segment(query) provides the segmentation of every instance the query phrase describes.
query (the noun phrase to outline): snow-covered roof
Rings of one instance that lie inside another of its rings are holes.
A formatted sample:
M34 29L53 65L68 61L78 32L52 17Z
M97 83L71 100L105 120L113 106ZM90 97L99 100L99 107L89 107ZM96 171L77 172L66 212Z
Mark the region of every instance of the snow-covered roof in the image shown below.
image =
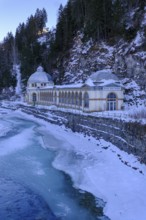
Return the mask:
M95 86L91 78L89 78L85 81L85 85L93 87L91 86Z
M47 82L52 83L53 83L52 77L42 69L44 68L40 66L36 69L38 70L30 76L28 80L29 83L49 83Z
M62 85L57 85L54 87L61 89L67 88L65 89L72 88L81 88L83 84L81 83L76 83L72 84Z
M99 85L99 86L103 86L102 87L111 85L114 86L122 87L122 85L118 82L112 79L108 79L110 80L103 80Z
M103 69L105 70L100 70L96 72L95 72L89 77L94 83L103 81L108 80L112 80L119 81L117 76L114 74L113 74L111 69Z

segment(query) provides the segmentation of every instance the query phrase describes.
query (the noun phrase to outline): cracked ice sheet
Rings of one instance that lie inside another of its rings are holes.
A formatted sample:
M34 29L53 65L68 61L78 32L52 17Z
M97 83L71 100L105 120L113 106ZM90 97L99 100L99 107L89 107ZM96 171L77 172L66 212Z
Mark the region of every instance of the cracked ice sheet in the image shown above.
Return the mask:
M146 166L139 163L136 157L132 155L128 155L126 152L122 151L110 143L103 140L96 140L91 137L85 137L82 134L74 133L68 129L65 129L63 125L61 127L54 125L50 124L39 119L33 118L35 117L26 115L18 111L25 117L36 121L45 126L44 132L47 132L54 135L58 139L60 140L60 146L50 145L58 153L53 163L53 166L60 170L63 170L71 176L74 183L74 186L92 193L97 197L102 199L107 203L104 209L104 213L112 220L138 220L136 219L145 220L146 218L146 192L145 188L146 180ZM126 161L129 166L125 165L122 161ZM131 167L136 167L136 170ZM142 173L138 172L142 170Z

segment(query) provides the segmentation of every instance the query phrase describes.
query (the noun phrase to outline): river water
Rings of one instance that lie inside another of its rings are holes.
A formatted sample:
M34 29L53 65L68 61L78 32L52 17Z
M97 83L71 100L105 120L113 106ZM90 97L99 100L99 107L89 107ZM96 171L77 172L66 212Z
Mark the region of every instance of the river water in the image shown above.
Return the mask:
M44 134L42 127L37 123L22 117L22 116L11 113L5 113L3 110L0 114L0 123L1 127L0 142L0 219L5 220L21 220L25 219L29 220L53 220L57 219L64 220L82 220L107 219L102 216L102 210L100 209L95 212L93 211L94 209L89 206L94 206L93 202L94 198L92 196L73 188L70 178L62 172L56 169L52 165L53 161L56 155L56 152L50 148L45 148L43 139L45 135L48 139L50 144L60 145L59 141L53 136ZM89 204L87 206L87 200L89 200Z

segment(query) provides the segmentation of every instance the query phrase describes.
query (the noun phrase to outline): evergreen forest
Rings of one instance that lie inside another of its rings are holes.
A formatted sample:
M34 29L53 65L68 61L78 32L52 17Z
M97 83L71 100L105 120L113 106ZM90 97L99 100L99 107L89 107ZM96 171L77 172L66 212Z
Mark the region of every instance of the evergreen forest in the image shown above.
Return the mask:
M94 41L105 41L112 45L116 43L121 38L129 41L135 37L140 24L141 14L145 7L145 0L72 0L68 0L68 1L64 8L61 4L58 10L57 24L55 28L44 33L45 28L47 29L46 25L47 21L47 13L45 9L36 9L35 14L30 16L25 23L20 23L16 30L15 36L11 33L8 34L0 44L0 89L16 85L16 74L13 68L14 65L20 65L21 69L23 83L26 85L28 78L36 69L38 65L42 65L46 72L52 73L57 69L59 73L56 78L54 76L55 81L60 83L63 77L64 69L63 62L68 56L73 43L73 39L79 31L83 34L83 41L85 42L91 39ZM129 28L126 27L131 18L131 12L133 8L138 8L136 15L133 19L133 25Z

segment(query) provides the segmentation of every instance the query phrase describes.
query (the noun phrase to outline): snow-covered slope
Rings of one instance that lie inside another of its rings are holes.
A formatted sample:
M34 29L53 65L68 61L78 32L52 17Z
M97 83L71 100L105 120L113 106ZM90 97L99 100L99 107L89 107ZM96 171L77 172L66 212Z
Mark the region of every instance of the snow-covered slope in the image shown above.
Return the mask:
M64 61L65 74L64 77L64 83L73 82L81 82L87 79L87 78L92 72L103 69L112 67L114 63L114 52L115 48L112 46L107 45L105 42L95 42L91 40L88 41L83 43L83 34L79 33L78 33L76 37L74 39L74 43L72 48L70 51L70 55L69 59Z
M146 87L146 6L145 9L141 15L140 24L139 28L134 38L128 39L121 38L110 44L104 41L100 41L96 42L91 39L85 43L84 39L84 35L79 31L74 39L73 47L70 50L70 55L67 60L65 58L63 64L65 72L64 75L63 83L67 83L80 82L85 81L89 75L93 72L99 70L109 68L113 70L118 76L124 82L126 95L127 95L126 100L127 102L129 98L131 104L135 104L143 102L146 97L145 95ZM136 16L137 9L133 9L129 15L132 19L127 18L127 22L126 31L133 27L134 23L132 18ZM128 88L131 84L131 89Z

